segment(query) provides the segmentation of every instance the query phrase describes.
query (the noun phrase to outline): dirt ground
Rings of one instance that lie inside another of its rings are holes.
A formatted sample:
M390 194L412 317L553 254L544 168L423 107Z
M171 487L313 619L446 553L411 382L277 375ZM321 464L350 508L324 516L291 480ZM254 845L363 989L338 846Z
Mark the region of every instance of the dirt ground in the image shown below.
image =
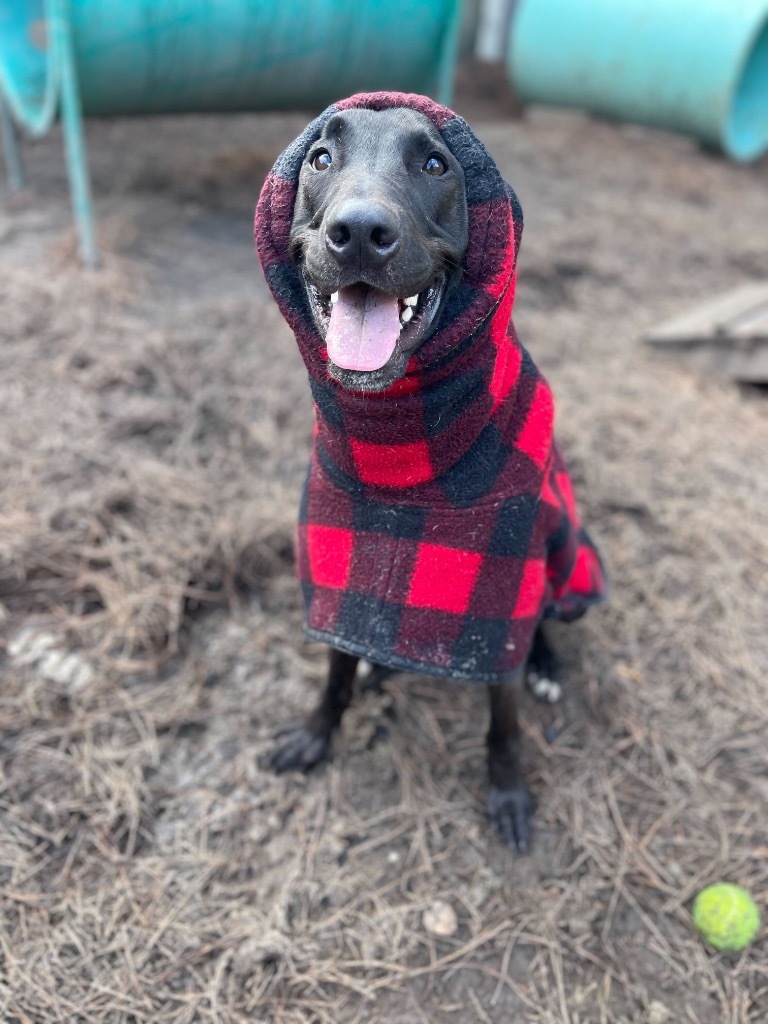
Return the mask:
M525 217L517 327L557 393L559 434L570 460L585 520L604 553L614 587L610 604L557 634L568 675L563 703L549 709L524 701L527 765L538 802L534 851L519 859L492 835L484 818L484 692L418 677L396 677L383 694L365 693L350 713L330 765L309 777L275 777L263 767L274 728L310 707L324 672L323 651L300 640L301 609L292 566L292 529L312 429L309 391L293 338L271 302L252 251L252 213L262 177L307 116L249 116L90 123L88 133L103 268L87 274L78 267L59 136L23 147L29 185L13 196L0 184L0 610L0 1017L8 1024L135 1024L516 1022L539 1024L751 1024L768 1019L768 945L765 934L743 955L715 954L692 932L688 908L697 889L720 878L740 882L768 907L768 599L768 399L764 392L698 376L684 366L660 363L640 342L644 329L727 287L768 276L768 161L743 169L672 136L550 111L515 120L478 105L468 113L524 204Z

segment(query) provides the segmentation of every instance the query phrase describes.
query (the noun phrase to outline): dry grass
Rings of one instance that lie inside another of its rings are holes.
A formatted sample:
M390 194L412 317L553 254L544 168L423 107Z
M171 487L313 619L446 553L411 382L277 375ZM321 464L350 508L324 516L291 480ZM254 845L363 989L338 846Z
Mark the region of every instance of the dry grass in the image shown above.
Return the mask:
M0 207L0 468L0 611L5 626L0 674L0 1017L9 1024L172 1024L522 1021L526 1024L757 1024L767 1016L766 937L741 955L714 954L691 932L687 908L697 888L720 877L738 881L768 906L766 569L768 565L768 417L763 396L653 363L635 340L645 326L712 290L768 273L762 226L768 219L763 167L735 169L678 141L562 117L482 129L527 211L518 325L558 392L561 428L588 519L606 554L615 586L611 605L558 635L571 678L561 707L524 707L529 769L539 804L534 855L517 860L490 835L483 815L484 694L468 688L403 676L352 708L333 763L311 778L276 778L261 767L275 725L307 708L324 669L320 650L297 642L301 618L289 552L309 436L311 407L298 355L252 264L248 224L260 174L301 121L249 118L101 125L90 132L106 268L90 278L74 264L64 184L53 139L28 152L32 189ZM442 902L456 912L456 931L443 937L429 932L424 914Z

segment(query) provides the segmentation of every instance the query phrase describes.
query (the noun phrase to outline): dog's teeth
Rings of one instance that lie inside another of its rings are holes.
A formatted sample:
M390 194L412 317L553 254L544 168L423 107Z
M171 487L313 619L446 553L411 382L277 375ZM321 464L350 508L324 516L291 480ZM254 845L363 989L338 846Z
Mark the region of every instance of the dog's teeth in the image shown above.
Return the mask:
M412 318L414 314L413 310L410 306L406 306L400 315L400 319L403 324L407 324Z
M330 297L330 300L331 304L335 304L337 301L339 297L339 292L337 291L333 293L332 293Z
M407 307L416 307L418 300L418 295L413 295L415 296L408 297L403 300Z

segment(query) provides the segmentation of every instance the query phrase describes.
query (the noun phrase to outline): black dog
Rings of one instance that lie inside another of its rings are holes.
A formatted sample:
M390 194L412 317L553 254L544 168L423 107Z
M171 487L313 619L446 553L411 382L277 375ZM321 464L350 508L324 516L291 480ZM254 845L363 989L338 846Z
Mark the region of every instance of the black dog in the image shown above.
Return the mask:
M508 326L514 287L514 264L521 227L520 208L482 147L458 117L423 98L382 94L355 98L326 111L279 161L262 194L257 221L258 248L272 289L297 334L317 405L319 432L299 523L299 572L308 606L308 634L331 643L329 680L321 702L305 723L285 729L271 759L274 770L309 769L325 757L350 700L360 655L377 664L377 677L399 668L488 682L491 712L488 745L490 819L502 837L520 851L528 847L534 802L523 780L515 693L526 667L537 694L553 700L555 663L541 629L542 617L575 618L603 592L598 557L578 523L565 470L552 439L549 391Z

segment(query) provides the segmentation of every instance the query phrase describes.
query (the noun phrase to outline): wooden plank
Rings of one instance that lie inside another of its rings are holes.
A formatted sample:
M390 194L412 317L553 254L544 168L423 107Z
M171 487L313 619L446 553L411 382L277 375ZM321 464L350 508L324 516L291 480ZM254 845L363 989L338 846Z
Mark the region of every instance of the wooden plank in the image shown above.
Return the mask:
M644 340L658 353L681 359L703 371L754 383L768 383L768 281L747 284L700 304L692 310L650 329Z
M768 299L755 307L739 315L730 326L730 331L736 337L748 337L762 339L768 338Z

